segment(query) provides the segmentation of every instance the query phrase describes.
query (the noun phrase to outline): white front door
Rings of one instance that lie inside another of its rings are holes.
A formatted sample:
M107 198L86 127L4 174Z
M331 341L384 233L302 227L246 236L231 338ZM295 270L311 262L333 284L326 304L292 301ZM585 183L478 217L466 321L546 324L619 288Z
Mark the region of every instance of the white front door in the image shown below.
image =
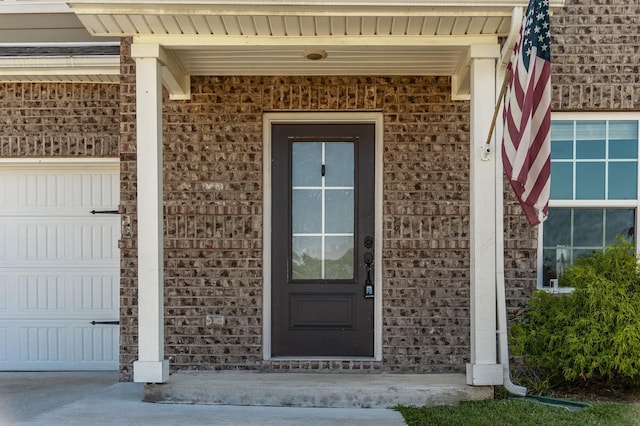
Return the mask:
M102 163L79 161L74 163L18 164L0 163L0 370L116 370L118 365L119 327L119 259L120 217L113 213L119 203L119 174L117 161Z

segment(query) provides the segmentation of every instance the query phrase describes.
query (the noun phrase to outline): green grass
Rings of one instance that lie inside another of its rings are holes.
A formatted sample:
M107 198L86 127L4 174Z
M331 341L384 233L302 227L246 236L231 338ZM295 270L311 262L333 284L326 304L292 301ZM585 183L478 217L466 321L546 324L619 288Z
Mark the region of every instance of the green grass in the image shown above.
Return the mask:
M640 404L606 403L593 403L591 407L571 412L562 408L552 407L521 400L489 400L485 401L464 402L457 406L415 407L395 407L403 416L408 426L439 425L453 426L457 425L474 426L514 425L521 426L533 425L537 426L564 425L613 425L617 426L634 425L640 425Z

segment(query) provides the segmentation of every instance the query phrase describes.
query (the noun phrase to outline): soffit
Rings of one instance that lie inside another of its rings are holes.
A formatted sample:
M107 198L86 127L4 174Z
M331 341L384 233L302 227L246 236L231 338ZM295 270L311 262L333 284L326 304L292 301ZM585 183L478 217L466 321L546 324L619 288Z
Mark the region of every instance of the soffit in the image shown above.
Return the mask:
M469 46L476 44L498 44L499 38L509 35L514 7L526 7L528 0L497 1L475 0L458 1L415 0L411 1L371 0L195 0L181 1L73 0L68 2L89 33L96 36L133 37L135 43L158 44L168 51L186 75L442 75L454 77L461 97L468 94L468 62ZM303 52L308 49L321 49L327 52L326 60L308 61ZM561 6L563 0L554 0L551 6Z
M118 83L120 75L120 57L112 55L94 56L74 55L40 56L0 56L0 82L64 82L95 83Z

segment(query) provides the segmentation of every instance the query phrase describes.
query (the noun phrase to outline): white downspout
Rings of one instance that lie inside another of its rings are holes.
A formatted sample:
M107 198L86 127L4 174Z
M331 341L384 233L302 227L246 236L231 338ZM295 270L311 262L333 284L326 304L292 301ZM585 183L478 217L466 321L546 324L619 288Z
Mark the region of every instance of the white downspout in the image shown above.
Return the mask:
M495 226L496 234L496 293L498 348L499 362L503 367L503 385L510 393L521 396L525 396L528 390L524 387L518 386L512 383L510 375L508 337L508 331L504 273L504 254L503 193L503 186L501 153L497 153L496 158L496 191L500 191L496 194L496 222Z
M503 367L503 385L508 392L521 396L525 396L528 390L524 387L515 385L511 380L509 362L508 335L508 329L504 273L504 194L503 169L501 145L502 125L502 120L498 120L495 135L496 144L495 155L496 190L495 227L496 236L495 240L496 260L496 293L498 350L499 362ZM512 15L511 29L502 51L501 60L497 67L497 82L502 82L506 71L506 66L509 61L520 30L523 13L523 7L514 7Z

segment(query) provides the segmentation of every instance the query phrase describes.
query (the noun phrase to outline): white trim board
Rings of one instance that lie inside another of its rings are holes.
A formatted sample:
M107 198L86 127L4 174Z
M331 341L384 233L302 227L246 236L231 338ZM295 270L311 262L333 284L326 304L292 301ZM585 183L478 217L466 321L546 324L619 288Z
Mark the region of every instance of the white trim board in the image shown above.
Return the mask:
M272 206L271 167L272 158L271 153L272 142L271 137L271 129L273 124L291 123L306 123L310 124L333 123L371 123L375 125L375 198L374 203L375 239L374 264L381 268L382 263L383 219L382 215L383 179L383 114L379 112L272 112L263 114L263 183L264 187L263 226L263 360L271 360L271 323L272 319L271 304L271 229L272 219L271 210ZM374 307L374 356L371 360L382 361L382 273L376 273L374 277L375 294ZM326 359L335 359L335 357L330 357Z

